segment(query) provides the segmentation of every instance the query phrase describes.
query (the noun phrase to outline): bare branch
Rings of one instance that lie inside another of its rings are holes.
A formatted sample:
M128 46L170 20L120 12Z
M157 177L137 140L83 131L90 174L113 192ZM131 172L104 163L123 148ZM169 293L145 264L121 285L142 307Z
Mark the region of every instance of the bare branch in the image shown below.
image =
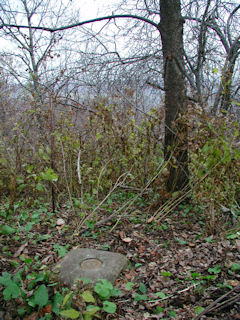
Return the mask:
M120 15L122 14L118 15L112 15L106 16L80 22L69 25L56 28L53 28L41 26L31 26L32 29L41 30L51 32L56 32L65 30L70 29L84 25L96 22L98 22L106 20L110 20L120 18L129 18L139 20L147 23L153 26L157 29L159 30L159 25L147 18L135 15L127 14ZM0 24L0 29L3 29L4 27L19 28L29 29L30 27L26 25L8 24L3 21L2 22L1 26Z

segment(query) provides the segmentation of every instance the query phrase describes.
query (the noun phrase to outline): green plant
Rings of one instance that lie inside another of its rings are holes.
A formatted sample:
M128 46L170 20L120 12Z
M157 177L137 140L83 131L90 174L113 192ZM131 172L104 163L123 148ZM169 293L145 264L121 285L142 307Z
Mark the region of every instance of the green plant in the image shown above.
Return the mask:
M21 293L20 286L21 284L19 276L19 272L16 276L12 277L9 273L5 272L4 271L2 275L0 278L0 284L4 286L5 288L3 292L4 299L6 300L10 300L11 298L15 299L19 297Z
M2 226L1 227L1 233L4 235L10 235L14 233L15 231L15 229L8 225L4 225Z
M200 314L204 309L203 307L199 306L197 306L197 308L196 306L194 310L196 315Z
M175 318L176 314L176 312L172 310L169 311L169 317L172 318L170 319Z
M37 273L33 272L26 277L27 282L22 280L22 272L21 270L13 277L5 271L0 278L0 285L4 286L3 295L4 299L7 301L21 297L25 303L25 307L19 308L18 313L23 316L30 307L32 311L37 309L40 313L43 313L43 307L50 306L49 310L58 316L60 315L72 319L76 319L82 313L72 308L71 309L72 298L76 293L64 288L62 289L62 293L56 290L50 301L49 288L55 284L51 284L49 276L50 272L45 272ZM94 312L88 308L84 315L84 319L92 319L86 316ZM106 309L108 310L109 306L106 305ZM27 288L24 283L28 283ZM86 293L84 297L87 301ZM51 319L50 315L46 317L48 317Z
M213 241L213 237L211 235L210 237L208 237L204 240L208 243L212 243Z
M140 283L138 287L138 289L140 292L140 294L136 292L135 291L134 297L134 301L137 301L135 302L140 301L149 300L148 296L146 295L147 291L147 289L144 283Z
M210 273L216 274L215 275L220 273L221 271L221 270L220 266L216 266L211 268L209 268L208 271Z
M84 320L90 320L94 318L101 318L99 312L103 311L109 314L115 313L117 308L115 303L108 300L112 297L119 297L120 291L112 285L112 283L104 279L99 279L92 290L91 288L83 290L81 286L77 288L75 292L68 292L63 299L60 299L60 304L58 309L60 315L66 318L71 319L76 319L82 316ZM72 305L71 301L75 296L77 299L81 298L86 304L86 309L79 311L71 306ZM88 279L82 279L86 286L90 285ZM97 294L97 297L101 299L99 302L93 293Z
M47 305L48 303L48 292L47 288L45 284L43 284L38 287L38 288L34 290L34 292L33 296L29 299L28 304L33 308L37 306L41 308L42 307Z
M117 308L114 302L109 301L110 297L118 297L121 291L114 287L111 282L110 282L105 279L99 279L93 288L93 292L88 289L82 292L80 296L87 305L85 310L82 313L74 309L70 307L60 311L60 314L66 318L75 319L79 317L82 314L85 320L90 320L94 317L101 317L97 314L102 310L107 313L111 314L115 313ZM62 309L70 298L71 298L74 293L69 293L65 297L61 306ZM97 305L97 301L93 294L94 291L101 300L101 306ZM82 279L85 284L89 283L88 279ZM74 295L79 295L76 291Z
M176 236L175 238L173 239L181 245L186 245L187 243L185 240L177 238Z
M105 279L99 279L95 286L94 287L94 292L96 292L101 300L107 300L112 296L116 297L119 296L120 292L121 291L113 287L112 283Z
M231 270L234 272L239 272L240 270L240 263L233 263L231 267Z
M234 207L239 200L238 195L240 191L240 173L238 169L240 164L240 153L235 143L240 137L240 127L239 122L232 120L226 116L222 115L216 118L208 118L203 114L199 114L199 124L197 130L191 134L191 146L190 155L191 161L190 166L190 170L192 174L191 179L191 184L193 192L193 198L196 204L200 204L207 215L206 223L208 232L212 235L216 230L216 228L227 222L231 224L231 215L226 211L222 209L223 207L230 208Z
M172 275L172 273L167 271L162 271L161 274L163 277L171 277Z
M132 282L127 282L125 285L125 289L129 291L132 290L132 289L134 285L134 283Z
M63 257L68 253L68 249L70 245L68 244L64 246L62 246L58 244L54 244L54 246L53 247L55 252L57 252L59 257Z
M231 240L238 239L240 234L239 231L239 229L232 229L234 230L230 230L227 232L226 239Z

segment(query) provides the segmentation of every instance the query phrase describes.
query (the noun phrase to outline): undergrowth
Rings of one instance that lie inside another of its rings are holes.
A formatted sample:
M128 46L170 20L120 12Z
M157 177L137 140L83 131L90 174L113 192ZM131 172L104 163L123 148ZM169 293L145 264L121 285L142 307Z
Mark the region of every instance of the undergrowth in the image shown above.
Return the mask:
M111 189L121 189L136 192L147 201L156 203L155 207L162 205L167 198L170 204L167 208L172 208L171 195L166 193L166 181L168 177L167 163L163 160L162 129L162 112L154 109L141 117L128 106L108 105L105 100L94 101L89 116L79 122L77 116L74 121L73 112L66 117L65 113L54 111L58 104L42 105L41 110L36 102L31 102L31 108L25 109L24 113L17 113L5 126L0 144L0 188L1 194L7 196L9 200L9 210L12 211L16 202L23 198L28 201L30 205L37 199L44 202L52 198L52 206L54 212L56 203L69 202L73 211L77 202L83 204L89 196L97 204L108 194ZM222 115L213 118L206 114L199 108L190 107L185 119L189 124L190 183L187 191L191 196L191 201L197 203L205 210L210 232L215 232L217 228L223 224L236 221L239 214L240 172L239 122L227 115Z
M133 304L136 309L144 310L146 317L160 317L164 319L175 319L178 310L172 301L186 292L191 293L194 303L189 308L192 318L203 311L205 305L201 303L201 297L208 296L208 288L214 285L220 290L232 290L236 284L235 278L240 269L239 262L212 263L206 270L198 268L196 264L182 272L172 268L174 260L159 272L158 267L159 256L151 256L155 251L145 243L158 245L159 234L166 233L161 243L161 252L178 246L181 253L190 253L201 240L206 247L219 240L212 235L226 227L231 228L223 237L231 243L239 238L239 196L240 176L239 172L240 158L238 142L239 138L239 124L223 116L213 120L200 112L189 130L190 183L183 198L189 202L181 203L172 195L165 201L165 184L168 174L167 164L163 159L162 145L159 139L161 122L156 109L140 121L130 109L119 111L117 106L113 107L99 103L95 108L95 112L84 124L84 130L79 131L70 118L56 117L53 127L48 117L39 127L35 121L47 114L39 113L37 119L35 110L28 110L1 141L1 190L2 194L0 216L1 223L0 236L2 241L1 250L4 257L1 263L5 269L0 277L1 304L3 312L17 319L86 319L114 319L117 314L121 314L124 303ZM117 249L122 241L126 246L124 253L134 251L126 278L116 287L106 280L99 280L96 285L87 284L85 278L72 288L62 287L52 272L52 266L65 256L72 247L80 244L85 246L91 241L96 241L100 250L110 250L112 243L117 238ZM147 281L136 281L137 268L143 268L142 275L147 271L144 260L147 256L151 258L146 265L153 266L164 285L162 290L148 283L153 269L148 270ZM195 241L189 242L183 230L195 228L197 224L199 228ZM174 219L182 230L178 235L171 232ZM166 286L171 283L178 284L178 292L166 291ZM141 231L124 235L128 225ZM144 232L148 235L154 233L154 240L145 240ZM134 261L142 254L146 254L142 260ZM50 198L55 198L54 212ZM33 123L37 125L33 136ZM185 120L190 120L190 113ZM140 241L144 242L138 247Z

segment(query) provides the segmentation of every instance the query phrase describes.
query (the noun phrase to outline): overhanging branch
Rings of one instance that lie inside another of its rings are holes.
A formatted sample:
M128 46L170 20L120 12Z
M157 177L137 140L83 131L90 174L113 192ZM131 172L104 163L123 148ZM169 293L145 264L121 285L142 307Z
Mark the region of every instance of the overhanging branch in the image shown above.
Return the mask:
M147 23L153 26L157 29L159 30L159 25L156 23L147 18L135 15L128 14L124 14L120 15L111 15L97 18L83 21L69 25L63 26L57 28L53 28L40 26L32 26L13 24L6 24L2 19L2 24L0 25L0 29L2 29L5 27L16 28L20 28L29 29L29 28L33 29L46 31L51 32L56 32L63 31L69 29L96 22L98 22L106 20L110 20L118 18L129 18L139 20Z

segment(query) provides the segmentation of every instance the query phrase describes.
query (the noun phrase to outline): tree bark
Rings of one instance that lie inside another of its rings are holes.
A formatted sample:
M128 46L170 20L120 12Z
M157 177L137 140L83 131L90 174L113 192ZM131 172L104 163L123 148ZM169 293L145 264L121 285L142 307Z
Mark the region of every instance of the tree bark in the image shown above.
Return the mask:
M216 115L219 110L223 111L227 111L229 110L231 106L232 88L232 81L233 75L236 59L235 57L230 60L229 60L227 56L225 64L222 71L221 77L221 81L219 84L219 88L216 95L213 107L212 108L212 114Z
M187 105L185 77L184 60L183 35L183 28L184 20L181 15L181 4L180 0L160 0L160 11L161 21L159 26L161 35L162 46L164 62L164 76L165 104L165 145L164 150L165 154L165 158L169 162L170 176L167 185L168 191L173 192L181 190L188 182L188 149L187 128L187 124L183 117L185 113Z

